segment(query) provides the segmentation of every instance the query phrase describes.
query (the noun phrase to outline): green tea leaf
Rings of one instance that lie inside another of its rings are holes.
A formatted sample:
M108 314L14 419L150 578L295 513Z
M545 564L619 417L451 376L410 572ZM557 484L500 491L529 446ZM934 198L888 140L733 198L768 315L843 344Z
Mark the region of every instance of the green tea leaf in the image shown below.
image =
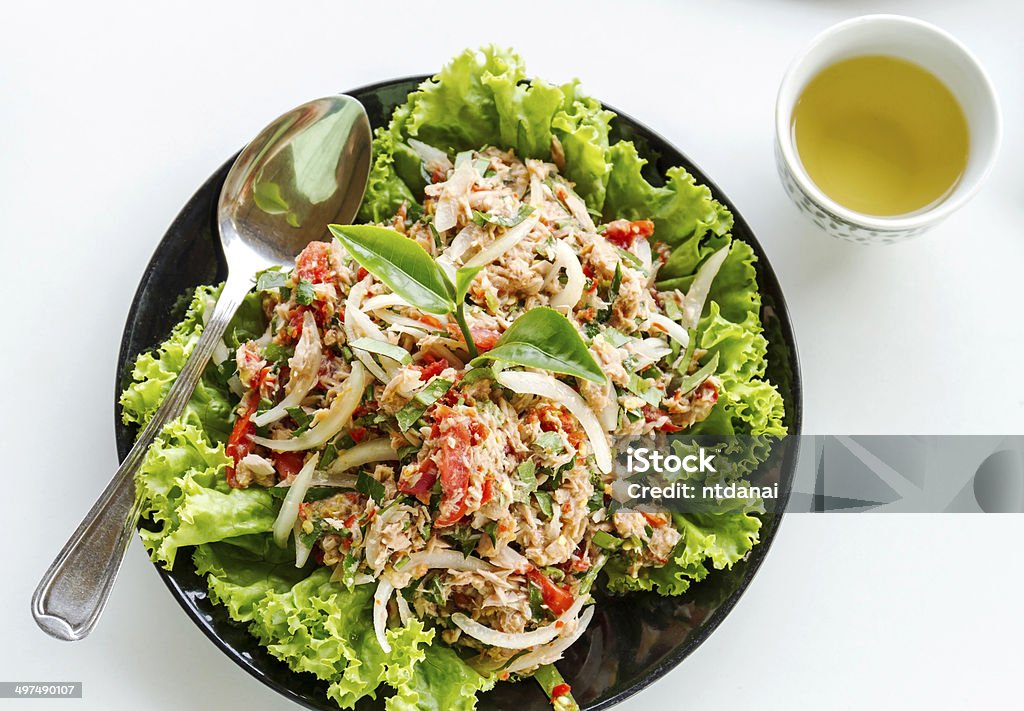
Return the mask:
M360 265L383 282L397 294L421 310L435 314L449 314L454 308L454 288L441 268L419 244L394 230L370 225L329 225L330 231Z
M357 476L356 490L361 493L371 498L379 504L383 502L386 493L384 485L379 481L365 472L359 472Z
M289 279L289 274L275 267L272 267L261 272L257 275L256 282L256 291L264 291L285 286Z
M472 283L475 277L484 267L484 265L473 267L462 267L456 270L455 295L455 300L456 304L461 304L465 298Z
M577 377L599 383L605 383L605 375L587 349L578 331L563 315L548 307L538 307L527 312L516 320L500 338L494 348L475 359L471 364L476 365L485 358Z

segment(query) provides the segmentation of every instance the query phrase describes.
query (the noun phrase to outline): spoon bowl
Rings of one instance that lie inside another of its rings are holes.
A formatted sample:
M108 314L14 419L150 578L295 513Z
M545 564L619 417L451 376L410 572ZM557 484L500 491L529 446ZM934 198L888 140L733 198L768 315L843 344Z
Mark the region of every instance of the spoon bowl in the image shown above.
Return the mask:
M253 285L253 274L265 268L289 264L308 243L327 236L326 224L352 222L359 208L369 174L372 144L369 120L361 103L349 96L339 95L310 101L286 113L267 126L240 154L229 172L220 194L217 213L221 245L229 272L215 306L186 363L157 410L96 502L43 576L32 598L32 615L41 629L59 640L74 641L84 638L94 627L105 604L138 521L140 502L135 498L134 477L154 439L168 423L180 416L237 308Z

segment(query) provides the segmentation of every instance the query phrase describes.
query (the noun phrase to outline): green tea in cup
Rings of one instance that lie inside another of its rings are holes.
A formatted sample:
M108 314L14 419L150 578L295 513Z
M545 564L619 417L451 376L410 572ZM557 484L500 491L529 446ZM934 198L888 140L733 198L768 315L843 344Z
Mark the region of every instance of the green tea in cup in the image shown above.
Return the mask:
M970 137L964 111L951 90L931 72L911 61L893 56L867 55L843 59L823 69L806 84L792 111L792 137L805 172L823 193L842 206L864 215L891 216L914 214L937 205L954 191L967 167L970 150Z

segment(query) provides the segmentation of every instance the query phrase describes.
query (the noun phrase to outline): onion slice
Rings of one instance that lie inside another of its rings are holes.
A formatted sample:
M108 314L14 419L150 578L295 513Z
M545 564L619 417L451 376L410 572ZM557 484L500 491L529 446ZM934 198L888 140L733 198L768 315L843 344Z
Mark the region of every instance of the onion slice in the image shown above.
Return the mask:
M561 267L565 267L567 282L560 292L551 297L550 304L553 308L569 312L579 301L582 296L585 283L585 275L581 263L572 248L564 240L558 240L555 246L556 260L554 272Z
M313 548L305 544L301 536L301 523L297 516L293 529L296 553L296 560L295 564L296 568L302 568L307 562Z
M368 315L361 310L361 304L366 291L366 286L360 282L352 287L346 300L345 311L344 330L347 342L354 342L360 335L379 340L386 340L385 336ZM393 370L386 370L381 368L369 353L356 349L353 354L370 372L373 376L382 382L387 383L393 375ZM357 326L360 332L357 334Z
M442 549L429 552L421 552L411 555L405 569L412 569L423 566L429 569L446 569L460 571L486 571L493 570L493 566L478 558L464 556L461 552L449 549Z
M531 216L509 229L500 237L465 262L464 267L485 266L493 262L527 236L537 223L539 219Z
M684 299L682 307L683 314L680 322L684 328L695 328L699 321L713 281L729 253L729 246L726 246L708 258L698 271Z
M386 638L385 632L388 613L387 606L394 591L394 587L386 578L381 578L374 595L374 606L372 615L376 638L383 651L389 655L391 651L391 647Z
M582 397L572 388L549 375L517 371L503 371L496 377L500 384L519 394L530 394L551 399L566 407L579 421L588 437L599 469L606 474L612 472L612 456L608 441L600 421Z
M290 377L286 388L287 392L281 402L269 410L253 417L251 421L259 428L286 417L288 409L299 406L312 388L316 385L323 355L321 341L317 325L311 311L306 311L303 316L303 328L293 356L289 359Z
M341 390L332 401L326 415L316 425L299 436L288 439L271 439L255 436L251 438L254 443L267 447L275 451L303 451L322 447L348 424L363 395L368 380L366 372L361 363L354 362L350 373Z
M578 640L587 629L594 615L595 607L591 605L582 613L572 634L554 641L544 646L538 648L514 660L510 666L503 670L509 673L515 673L532 667L555 662L562 657L563 652Z
M526 649L547 643L556 638L568 623L575 619L590 596L582 593L574 602L557 620L546 626L525 633L509 633L501 632L485 626L462 613L456 613L451 616L451 621L469 636L485 644L506 649Z
M689 343L689 334L686 328L673 321L663 314L650 314L646 322L641 325L641 329L650 332L653 330L659 330L665 333L671 338L679 343L685 349Z
M319 458L319 454L315 452L305 463L297 474L282 503L280 510L273 526L273 534L275 542L282 547L286 545L288 537L298 519L299 507L303 500L309 487L316 464Z
M382 437L377 439L364 441L347 450L340 451L337 458L328 466L327 471L329 475L340 474L346 470L364 465L368 463L382 461L394 461L399 459L397 452L392 446L389 438ZM330 486L331 477L329 476L324 481Z

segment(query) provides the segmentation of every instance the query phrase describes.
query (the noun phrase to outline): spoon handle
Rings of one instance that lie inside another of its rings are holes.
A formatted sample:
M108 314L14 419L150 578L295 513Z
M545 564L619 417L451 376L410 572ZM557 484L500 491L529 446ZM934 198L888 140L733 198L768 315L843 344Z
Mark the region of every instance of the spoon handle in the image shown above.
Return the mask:
M42 578L32 597L32 615L41 629L57 639L76 642L90 633L103 609L138 521L140 504L135 495L134 478L152 442L167 424L182 414L211 356L239 305L252 285L250 275L239 273L237 277L229 276L214 309L188 359L159 408L143 431L107 486Z

